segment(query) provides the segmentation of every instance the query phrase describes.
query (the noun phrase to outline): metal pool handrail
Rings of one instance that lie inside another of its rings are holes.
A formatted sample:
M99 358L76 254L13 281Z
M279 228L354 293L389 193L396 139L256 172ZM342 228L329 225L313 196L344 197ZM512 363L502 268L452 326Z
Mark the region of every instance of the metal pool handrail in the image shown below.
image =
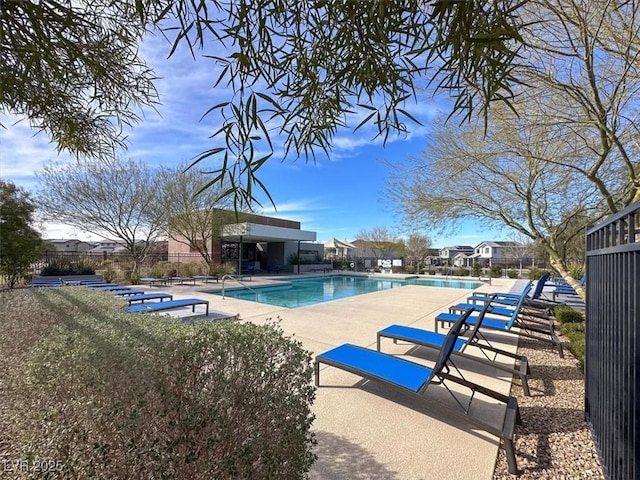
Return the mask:
M241 281L237 279L234 275L229 274L225 274L222 278L222 297L224 300L225 296L225 279L228 278L233 280L254 293L257 297L258 293L253 289L245 284Z

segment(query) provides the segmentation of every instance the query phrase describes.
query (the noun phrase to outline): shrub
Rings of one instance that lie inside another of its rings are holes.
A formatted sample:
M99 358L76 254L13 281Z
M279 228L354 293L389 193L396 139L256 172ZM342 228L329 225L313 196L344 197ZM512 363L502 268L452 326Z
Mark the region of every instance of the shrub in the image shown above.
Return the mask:
M518 271L514 270L507 270L506 275L507 273L507 277L511 279L515 279L519 278L519 274Z
M220 264L217 264L212 266L210 274L215 275L221 275L230 274L234 273L236 269L235 265L232 264L228 262Z
M584 370L585 335L585 322L575 322L573 323L566 323L561 326L561 333L569 339L569 343L568 348L578 361L581 369Z
M132 285L138 285L140 282L141 275L140 275L139 271L135 273L131 270L127 270L126 273L125 278L126 282Z
M278 325L270 322L265 326L224 321L187 325L164 316L127 314L114 296L84 288L24 289L10 302L1 302L0 313L7 324L3 332L21 340L20 348L0 341L0 379L6 388L0 415L0 458L55 459L58 478L162 478L185 479L226 478L302 478L314 461L311 405L314 395L310 354L296 341L286 337Z
M554 316L557 321L562 324L577 323L584 322L584 318L583 314L566 305L559 305L554 308Z
M492 265L490 268L490 276L493 278L498 278L502 276L502 267L499 265Z
M554 308L554 316L560 325L560 333L564 336L568 338L569 342L568 348L578 361L582 370L584 369L585 330L585 316L568 305L559 305Z
M482 267L480 263L476 262L472 265L472 273L474 277L480 277L482 273Z
M538 269L537 268L533 268L529 271L528 278L531 280L537 280L541 278L543 274L548 273L547 271Z
M113 268L112 262L108 261L104 266L104 270L101 271L101 273L105 282L110 283L114 281L116 277L116 273L114 269Z
M73 262L69 263L61 262L53 262L46 266L43 267L40 274L43 276L52 276L75 275L95 275L95 270L92 265L81 262Z
M470 274L470 270L468 269L463 268L459 268L455 271L454 275L459 276L469 276Z

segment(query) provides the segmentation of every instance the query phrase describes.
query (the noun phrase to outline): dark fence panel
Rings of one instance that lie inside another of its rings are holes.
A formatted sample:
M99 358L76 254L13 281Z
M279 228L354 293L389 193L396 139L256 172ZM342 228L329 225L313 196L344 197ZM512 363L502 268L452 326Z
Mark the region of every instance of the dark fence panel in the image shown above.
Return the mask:
M585 417L591 428L607 478L623 480L640 479L640 201L611 217L604 222L587 230L586 236L587 258L586 306L585 399Z
M101 271L107 268L115 272L125 272L131 268L132 261L130 255L125 253L109 253L91 254L87 252L68 252L46 251L40 260L32 264L24 273L24 278L21 279L22 283L26 283L35 275L39 275L44 267L54 264L65 267L72 264L90 266L97 271ZM140 273L144 276L160 262L169 262L173 264L180 274L181 265L190 264L204 264L202 257L197 253L180 253L168 254L164 252L151 253L142 264ZM0 273L0 287L7 284L8 278Z

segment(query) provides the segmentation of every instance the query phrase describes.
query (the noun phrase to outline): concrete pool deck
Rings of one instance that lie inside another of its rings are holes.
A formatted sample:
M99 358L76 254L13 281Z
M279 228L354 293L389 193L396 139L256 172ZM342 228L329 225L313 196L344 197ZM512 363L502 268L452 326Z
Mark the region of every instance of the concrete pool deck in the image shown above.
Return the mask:
M320 383L312 409L316 416L313 427L318 443L315 449L318 458L310 472L310 479L387 479L391 480L436 479L491 479L500 442L498 438L474 428L463 420L430 410L418 401L333 367L321 366ZM239 314L240 321L264 324L268 319L279 320L284 331L302 343L314 356L343 343L350 343L376 349L376 331L394 323L434 330L434 317L452 304L465 300L472 291L510 291L517 281L510 279L493 279L492 283L473 290L437 287L407 286L294 309L278 307L204 293L222 286L217 284L184 285L143 287L146 291L166 291L178 298L198 297L210 301L211 317ZM499 370L461 359L455 362L466 378L503 394L509 394L512 378ZM505 405L478 394L472 405L471 415L499 427L504 419ZM383 340L382 350L430 366L436 358L433 350L415 348L410 345ZM503 348L516 352L518 336L491 332L491 338ZM454 407L455 402L441 386L433 385L425 395ZM286 279L283 275L276 277L254 277L247 285L252 287ZM170 312L175 316L186 318L193 315L189 309ZM204 307L196 307L196 318L203 318ZM468 349L468 353L482 355L475 349ZM464 389L454 388L466 398Z

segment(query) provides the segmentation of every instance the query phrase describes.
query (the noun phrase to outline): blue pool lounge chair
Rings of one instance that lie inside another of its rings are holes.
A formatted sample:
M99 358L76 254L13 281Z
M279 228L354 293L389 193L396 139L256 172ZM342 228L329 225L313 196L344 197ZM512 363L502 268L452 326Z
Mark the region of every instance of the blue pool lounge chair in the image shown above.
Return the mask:
M95 290L100 290L114 293L119 292L123 292L130 291L131 287L120 285L106 285L108 286L103 286L91 287Z
M143 290L132 288L128 288L124 289L120 289L114 290L111 292L116 296L130 296L143 294L144 292Z
M58 277L39 277L28 283L28 287L60 287L64 285L62 279Z
M167 279L165 278L147 277L143 277L139 279L141 283L148 283L150 287L151 287L156 284L163 285L167 286Z
M127 312L133 313L138 312L142 313L147 312L156 312L181 308L191 306L192 308L192 312L195 312L195 305L206 305L206 314L208 317L209 311L209 302L205 300L194 298L189 298L185 299L172 300L164 302L160 302L139 304L132 305L127 308Z
M126 299L130 306L134 302L139 302L143 303L147 300L160 300L161 302L165 299L173 300L173 295L163 292L154 292L150 293L142 293L135 295L128 296Z
M528 384L528 376L530 372L527 356L523 356L495 347L489 343L481 343L478 332L487 311L490 307L490 303L486 303L470 333L464 337L458 338L454 345L452 355L458 357L469 359L474 362L489 365L497 369L520 377L524 395L530 397L530 390ZM398 340L408 342L423 347L434 349L441 349L446 338L445 334L403 325L393 324L377 332L377 350L381 352L381 338L391 338L396 344ZM499 355L506 357L517 362L516 368L495 362ZM469 354L464 351L470 345L478 347L486 358L481 358ZM493 353L493 358L490 358L487 352Z
M557 295L572 296L577 296L578 294L576 290L570 285L566 283L561 284L557 284L552 292L553 298L555 302ZM578 284L583 287L585 286L586 282L586 273L578 280Z
M548 299L544 298L543 291L548 279L549 274L545 273L538 279L532 292L525 297L523 305L530 308L545 311L547 311L558 303ZM479 292L474 292L471 296L467 298L467 302L474 303L483 302L487 301L490 296L495 296L493 302L508 305L516 305L521 295L521 294L510 292L489 293Z
M549 308L540 308L528 307L529 295L532 288L531 283L527 283L525 287L520 294L501 293L487 294L475 294L467 298L467 303L459 303L451 307L449 311L454 312L472 309L479 311L483 308L483 305L490 301L492 305L490 311L491 314L507 317L512 317L514 309L518 308L520 317L533 321L539 324L552 324L551 312Z
M514 297L510 297L509 302L512 298L516 302L505 307L504 302L504 294L495 294L490 297L485 297L483 303L478 303L474 301L466 303L459 303L448 308L450 313L462 312L470 309L478 311L483 310L487 303L490 303L489 312L490 314L517 319L517 315L521 312L525 299L532 287L530 282L527 284L521 293ZM473 300L474 296L468 298Z
M435 364L432 368L398 357L351 344L344 344L316 356L314 365L316 386L320 387L320 364L332 366L384 385L417 399L431 408L445 413L450 416L464 419L467 423L484 430L502 439L510 473L517 474L517 467L513 439L515 424L520 422L517 400L513 397L500 394L465 379L450 358L461 331L465 326L471 310L459 317L447 334ZM475 393L483 394L506 404L506 415L501 426L497 427L470 416L468 412ZM459 408L444 404L428 397L424 394L432 384L444 386L454 399ZM470 389L471 394L466 407L447 386L445 382L456 383ZM454 368L460 376L451 375L450 367Z
M192 282L195 287L196 282L196 278L192 277L173 276L169 278L170 285L176 283L180 285L183 285L188 282Z
M484 340L488 342L480 330L489 329L523 336L547 342L558 348L560 357L564 359L563 349L562 345L555 332L552 319L547 320L548 325L544 326L532 325L531 322L525 322L520 315L522 304L526 295L521 297L517 306L512 309L505 309L505 307L497 306L490 308L487 313L498 316L502 315L502 318L485 316L482 321L482 325L477 334ZM459 316L456 310L463 308L455 304L450 309L449 313L439 313L436 317L436 333L438 330L438 322L442 326L456 322ZM473 315L468 318L467 323L473 326L479 317ZM523 292L529 293L527 288ZM514 327L518 328L518 331L513 330ZM509 312L501 310L510 310Z
M217 284L218 282L219 284L219 278L221 278L217 275L206 275L203 274L199 275L193 275L193 277L191 277L197 281L202 281L205 283L209 283L210 280L215 280Z

